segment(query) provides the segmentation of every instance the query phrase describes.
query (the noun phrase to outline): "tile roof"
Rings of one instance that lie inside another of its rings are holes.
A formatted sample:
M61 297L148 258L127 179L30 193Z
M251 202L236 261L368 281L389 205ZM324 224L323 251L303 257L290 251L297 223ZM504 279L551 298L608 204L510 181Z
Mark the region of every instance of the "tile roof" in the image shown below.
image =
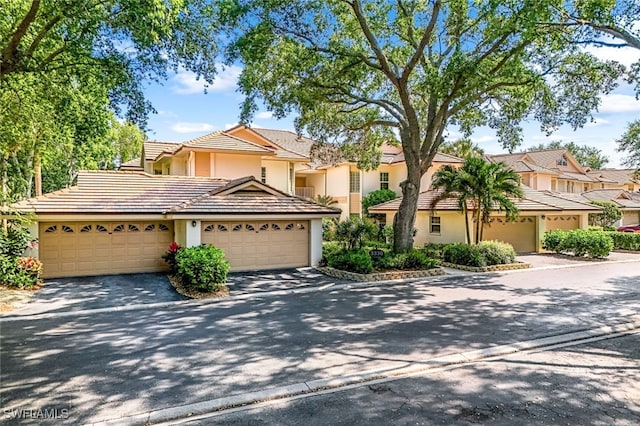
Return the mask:
M172 152L181 144L172 142L149 141L145 141L143 145L143 153L145 161L153 161L163 152Z
M527 161L522 160L518 160L509 165L514 171L519 172L537 172L550 174L554 175L558 175L557 171L546 168Z
M119 170L136 171L143 171L144 169L142 165L141 164L141 158L139 157L130 160L120 165Z
M304 157L310 158L311 148L316 142L316 141L291 131L285 130L268 129L251 127L251 129L265 138L287 151L289 151Z
M464 159L447 154L440 153L436 153L433 160L434 163L464 163ZM405 161L404 154L405 153L401 152L396 154L385 154L384 152L380 163L393 164L399 163Z
M586 174L562 171L559 175L559 178L584 182L597 182L597 179L594 178Z
M538 211L587 210L594 211L601 210L597 207L589 204L571 200L554 195L532 189L522 184L523 198L513 200L519 210L524 211ZM441 191L430 190L420 193L418 200L418 210L431 210L432 202ZM397 198L388 202L369 208L369 210L375 212L394 211L398 209L402 198ZM437 210L458 210L457 200L451 198L440 201L437 205ZM469 203L468 208L473 208Z
M281 213L290 214L313 214L336 215L339 211L319 205L315 203L282 193L249 177L233 180L213 178L160 175L150 175L142 172L108 171L84 171L79 173L78 182L76 186L19 202L11 206L17 210L34 212L38 214L54 213L79 214L95 213L112 214L152 213L157 214L173 211L177 214L198 212L207 213L240 213L263 214ZM252 182L256 188L251 192L232 193L224 195L224 191L231 191L238 186Z
M237 151L259 153L266 155L269 154L273 154L273 150L251 142L227 134L222 131L219 131L210 133L180 144L174 151L174 153L185 148L190 148L211 149L229 151Z
M610 201L615 203L624 208L635 208L640 209L640 199L636 199L632 194L626 191L618 189L598 189L589 191L583 193L582 196L591 201Z
M640 180L634 178L635 169L600 169L596 170L593 170L587 173L600 179L600 180L605 179L610 182L615 182L620 184L633 183L640 183Z

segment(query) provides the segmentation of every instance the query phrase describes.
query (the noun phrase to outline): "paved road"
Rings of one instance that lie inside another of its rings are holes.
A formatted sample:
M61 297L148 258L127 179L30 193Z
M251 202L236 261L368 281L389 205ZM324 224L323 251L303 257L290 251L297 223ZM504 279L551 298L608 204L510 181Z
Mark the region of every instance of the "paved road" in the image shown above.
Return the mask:
M70 317L0 322L2 408L58 408L70 410L69 424L105 419L320 378L327 378L375 368L395 368L441 355L519 341L612 322L627 321L640 310L640 271L638 262L614 264L591 264L578 268L442 278L417 283L344 291L330 291L211 304L191 304L159 309L88 314Z
M464 367L417 377L361 386L357 388L273 403L260 407L187 422L190 426L215 424L234 425L383 425L467 425L471 424L512 425L640 425L640 333L625 337L530 354L522 353L498 361L482 362Z

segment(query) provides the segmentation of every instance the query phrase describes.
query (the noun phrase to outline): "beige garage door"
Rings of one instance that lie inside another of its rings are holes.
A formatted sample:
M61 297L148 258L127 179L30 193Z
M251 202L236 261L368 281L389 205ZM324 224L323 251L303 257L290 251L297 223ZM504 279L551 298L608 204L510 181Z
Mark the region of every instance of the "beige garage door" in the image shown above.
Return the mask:
M491 223L484 226L483 240L496 240L506 242L512 245L516 251L521 253L528 252L534 252L536 249L536 243L535 239L536 231L536 218L533 216L529 217L520 217L514 222L508 222L503 218L491 218Z
M265 221L253 222L203 222L202 228L201 242L219 247L224 251L233 271L271 269L309 266L309 221Z
M622 225L636 225L640 224L640 212L636 211L625 211L623 215L622 221Z
M166 265L161 256L173 240L173 226L171 222L62 222L58 223L41 223L39 231L40 240L39 251L44 270L43 274L45 278L125 273L152 272L166 270Z
M580 228L579 227L579 216L565 216L551 215L547 215L545 221L546 231L555 230L564 230L566 231Z

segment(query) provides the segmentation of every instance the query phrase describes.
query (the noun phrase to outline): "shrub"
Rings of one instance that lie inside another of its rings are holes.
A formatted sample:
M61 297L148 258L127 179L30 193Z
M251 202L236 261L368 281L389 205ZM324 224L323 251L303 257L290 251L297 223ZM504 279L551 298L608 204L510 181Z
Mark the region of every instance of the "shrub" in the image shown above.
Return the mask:
M614 249L640 251L640 233L614 232L606 232L613 241L614 245Z
M18 257L23 255L28 243L31 239L29 232L17 223L10 223L6 230L0 227L0 254L14 257Z
M176 257L177 253L182 249L177 242L172 242L169 246L168 250L161 256L169 266L170 273L175 274L177 271L177 264Z
M443 259L443 250L452 243L426 243L424 246L423 251L428 257L441 260Z
M340 243L335 241L330 241L328 242L324 242L323 245L322 258L321 256L320 266L324 266L328 265L328 259L338 252L343 249Z
M393 245L394 241L394 233L393 226L388 224L383 227L382 232L382 236L387 244Z
M368 216L368 208L397 198L396 194L393 190L385 189L379 189L371 192L364 197L363 196L362 203L363 210Z
M348 250L360 249L366 240L375 237L377 229L375 225L367 220L364 220L358 217L352 217L347 220L338 223L335 229L336 239L342 243L344 248Z
M559 253L566 253L581 257L586 256L592 258L599 258L608 256L611 251L614 247L614 242L609 233L598 231L592 231L581 229L577 229L569 231L556 230L545 233L543 241L543 248L549 250Z
M185 287L199 291L206 292L211 292L219 290L219 285L226 282L229 269L229 263L225 258L222 250L211 245L202 245L200 246L185 248L178 250L175 257L177 266L177 275Z
M566 236L566 231L560 230L554 230L545 232L543 239L542 245L543 249L560 253L563 251L563 243Z
M335 235L335 231L337 220L333 218L322 218L323 241L331 241L335 240L336 236Z
M509 264L515 262L516 254L515 250L511 244L499 241L481 241L478 245L486 260L487 265Z
M464 243L457 243L445 245L442 250L442 257L444 261L460 265L479 267L491 266L493 265L514 263L516 255L515 251L511 245L506 243L495 241L483 241L476 245L472 245Z
M28 289L40 283L42 271L42 264L38 259L31 257L17 257L4 254L0 256L0 283L7 286L23 289Z
M361 249L357 250L344 250L344 249L334 253L327 258L328 266L341 270L364 274L370 273L373 269L373 263L371 258L367 252Z
M444 261L451 263L468 266L481 267L487 266L486 262L486 258L482 255L481 250L478 245L472 245L464 243L455 243L447 246L443 249L443 257Z
M429 257L422 251L415 249L407 253L391 254L384 257L381 262L381 267L388 269L412 270L421 269L430 269L435 267L438 265L438 261Z
M598 213L590 213L588 217L590 225L605 227L610 227L616 222L621 219L622 215L622 211L615 203L608 201L593 201L590 203L602 208L602 212Z

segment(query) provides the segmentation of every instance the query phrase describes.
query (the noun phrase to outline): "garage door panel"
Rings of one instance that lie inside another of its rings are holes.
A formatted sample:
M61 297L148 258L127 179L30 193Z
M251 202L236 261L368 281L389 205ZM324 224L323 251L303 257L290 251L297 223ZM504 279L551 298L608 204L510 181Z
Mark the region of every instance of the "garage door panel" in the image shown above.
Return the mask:
M171 222L67 222L52 224L40 223L40 257L43 263L43 276L46 278L68 276L113 274L120 273L152 272L165 270L166 266L161 257L173 239L173 227Z
M564 230L566 231L580 228L579 217L575 215L547 215L545 221L545 227L547 231L556 230Z
M483 236L483 240L493 240L502 241L511 244L517 252L532 252L536 250L536 243L535 239L536 231L536 218L532 216L530 217L521 217L512 222L507 222L505 218L491 218L489 224L484 226Z
M269 222L213 222L203 223L202 242L211 244L222 249L230 263L232 270L263 269L271 269L291 267L308 266L309 262L308 252L309 242L308 221L271 221Z

